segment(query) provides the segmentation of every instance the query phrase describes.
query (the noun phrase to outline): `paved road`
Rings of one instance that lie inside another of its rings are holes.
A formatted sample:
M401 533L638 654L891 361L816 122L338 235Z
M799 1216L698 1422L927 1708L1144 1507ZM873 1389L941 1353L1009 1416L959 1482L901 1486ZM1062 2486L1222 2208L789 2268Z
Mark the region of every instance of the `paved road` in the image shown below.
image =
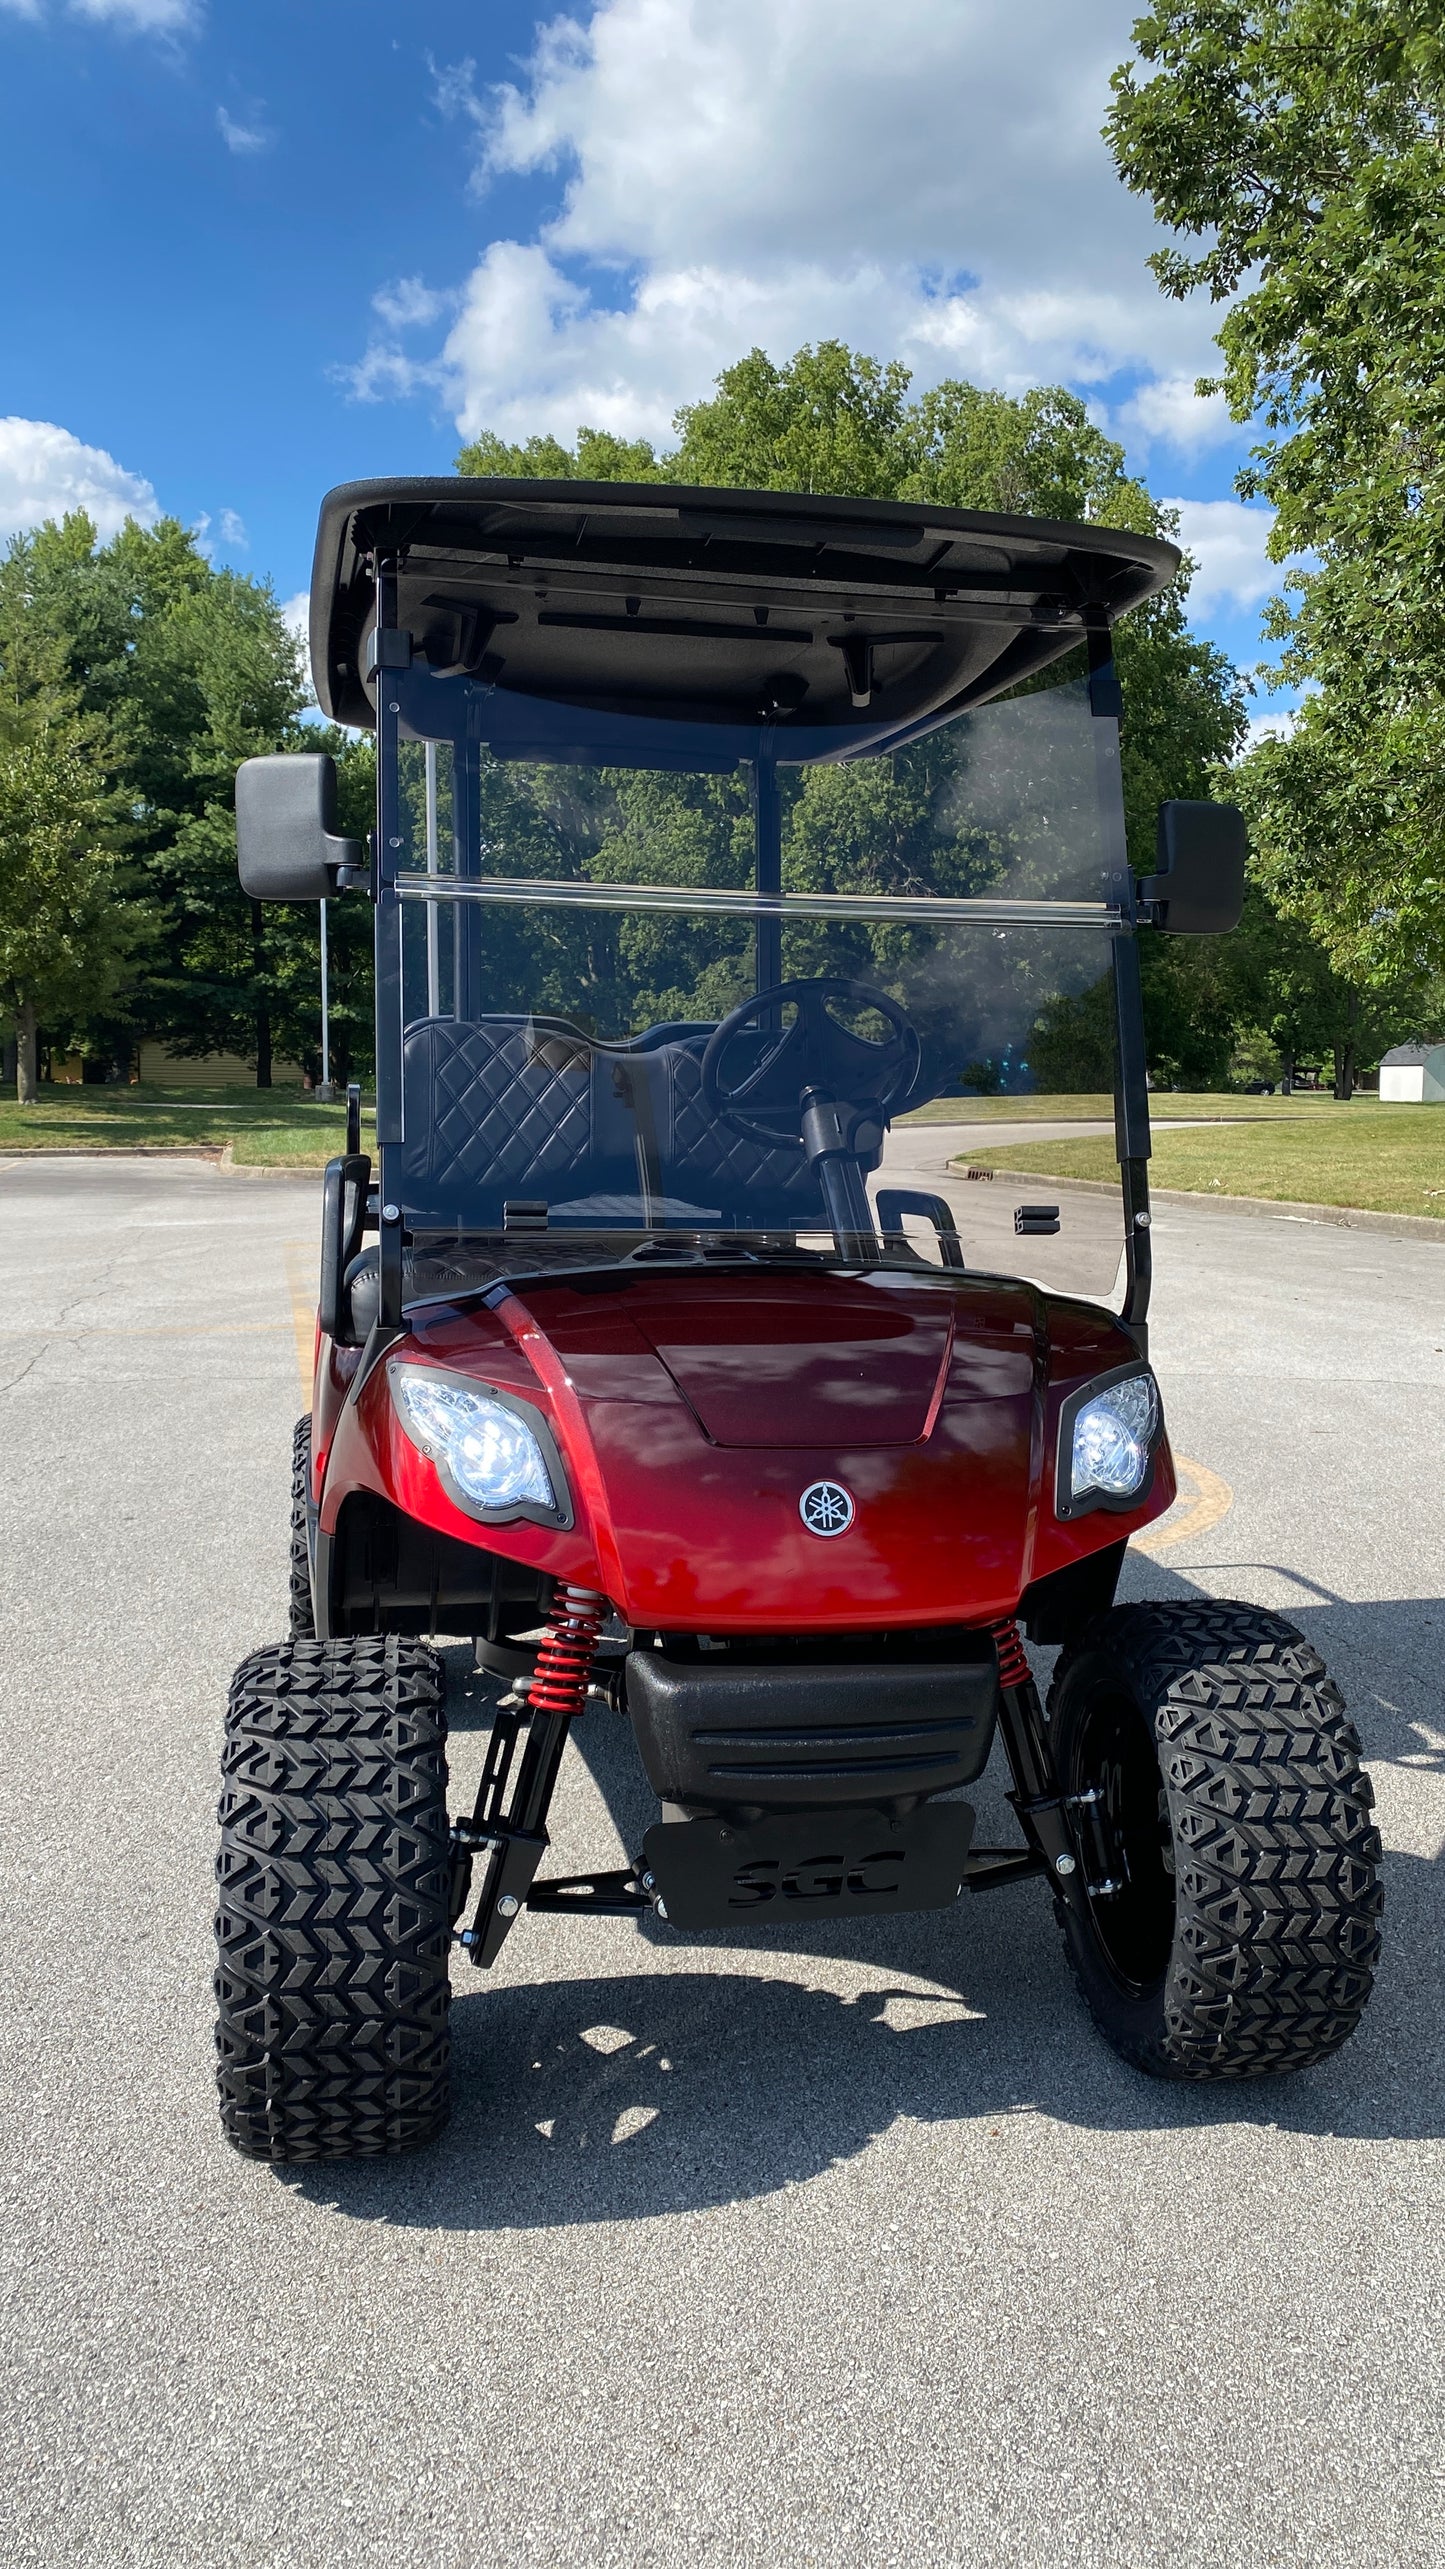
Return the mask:
M215 2133L207 1982L213 1755L228 1670L283 1623L284 1467L299 1392L291 1281L306 1285L316 1197L306 1184L234 1180L192 1161L0 1166L0 1414L4 1421L3 2045L6 2563L471 2569L471 2564L1000 2563L1103 2569L1445 2561L1445 2179L1439 1862L1445 1830L1440 1481L1445 1246L1170 1206L1158 1216L1159 1356L1177 1442L1204 1469L1194 1533L1132 1566L1133 1592L1240 1594L1291 1609L1334 1659L1367 1737L1389 1857L1387 1964L1365 2031L1335 2065L1295 2084L1199 2093L1151 2086L1102 2051L1069 1995L1044 1907L1027 1885L940 1918L737 1943L533 1920L490 1981L463 1979L455 2013L461 2105L446 2141L414 2163L280 2176L230 2158ZM640 1814L621 1725L600 1712L584 1723L558 1818L569 1857L603 1863ZM456 1769L475 1774L481 1733L456 1665Z

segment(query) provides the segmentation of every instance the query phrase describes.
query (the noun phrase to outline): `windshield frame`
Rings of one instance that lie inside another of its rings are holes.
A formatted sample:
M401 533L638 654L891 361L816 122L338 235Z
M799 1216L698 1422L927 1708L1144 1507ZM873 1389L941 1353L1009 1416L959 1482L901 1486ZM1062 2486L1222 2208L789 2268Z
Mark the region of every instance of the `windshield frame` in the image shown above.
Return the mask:
M377 1113L382 1244L379 1327L393 1331L402 1324L402 1245L408 1227L399 1179L404 1121L402 919L411 904L447 901L480 924L480 904L490 901L751 917L755 921L758 987L777 984L783 932L789 919L890 920L1106 931L1112 956L1115 1030L1115 1141L1121 1181L1126 1279L1121 1315L1142 1343L1149 1288L1148 1111L1132 873L1128 867L1119 758L1118 691L1107 619L1088 626L1088 694L1099 821L1117 897L1092 902L784 892L781 879L781 811L776 766L797 763L798 734L769 740L754 762L755 870L752 891L420 873L406 861L399 760L404 742L480 739L484 705L488 731L497 729L499 689L404 665L405 636L396 636L396 668L385 665L394 586L384 566L378 576L377 821L372 888L376 907ZM693 726L670 756L656 719L646 721L646 756L620 761L617 718L607 717L608 760L598 759L597 718L583 707L567 714L576 761L699 770ZM885 1237L834 1227L834 1264L898 1263ZM535 729L549 764L566 759L565 730L554 701ZM536 1277L540 1242L517 1242L520 1272ZM835 732L829 761L868 756L862 739L839 749ZM816 1255L780 1245L764 1255L812 1264ZM760 1253L744 1241L725 1253L753 1266ZM707 761L702 770L738 765L738 745L729 739L727 760ZM713 1261L725 1250L717 1241L699 1252ZM760 724L753 737L759 751L771 726ZM471 760L457 764L459 793ZM558 1266L575 1273L575 1255ZM916 1252L901 1260L919 1270Z

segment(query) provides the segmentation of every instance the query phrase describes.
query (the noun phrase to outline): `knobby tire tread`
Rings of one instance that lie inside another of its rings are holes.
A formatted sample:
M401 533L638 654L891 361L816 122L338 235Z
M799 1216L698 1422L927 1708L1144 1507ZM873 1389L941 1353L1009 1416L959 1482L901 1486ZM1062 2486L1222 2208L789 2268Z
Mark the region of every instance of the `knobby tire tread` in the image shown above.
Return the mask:
M309 1413L297 1421L293 1431L289 1560L289 1631L293 1638L313 1638L315 1631L311 1585L308 1515L312 1422Z
M448 2113L450 1888L442 1671L434 1653L413 1639L382 1635L327 1643L295 1639L255 1653L235 1672L226 1720L218 1866L217 2042L223 2130L243 2156L283 2162L381 2156L418 2148L440 2131Z
M1322 1659L1296 1627L1268 1610L1226 1603L1169 1602L1110 1609L1060 1656L1048 1702L1055 1727L1071 1686L1113 1675L1126 1683L1153 1729L1172 1831L1177 1905L1172 1954L1151 2027L1111 2006L1094 1940L1056 1903L1066 1951L1084 1998L1114 2046L1153 2076L1190 2080L1243 2078L1297 2071L1328 2059L1353 2033L1369 1996L1380 1946L1380 1837L1372 1821L1373 1789L1360 1764L1360 1739Z

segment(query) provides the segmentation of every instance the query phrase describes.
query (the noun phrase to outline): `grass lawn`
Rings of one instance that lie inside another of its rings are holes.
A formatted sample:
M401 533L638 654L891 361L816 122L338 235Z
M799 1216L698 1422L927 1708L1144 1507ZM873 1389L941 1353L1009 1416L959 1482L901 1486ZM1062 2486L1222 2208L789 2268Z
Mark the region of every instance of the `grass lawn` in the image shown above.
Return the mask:
M1396 1105L1357 1100L1297 1119L1172 1132L1156 1127L1151 1179L1157 1187L1412 1214L1445 1221L1445 1107ZM1027 1143L969 1153L967 1164L1004 1166L1061 1177L1112 1179L1117 1174L1111 1139L1093 1136L1050 1143Z
M1000 1121L1113 1121L1112 1094L1077 1094L933 1099L911 1114L898 1119L900 1124L973 1123ZM1150 1100L1152 1121L1157 1124L1203 1117L1252 1122L1320 1116L1338 1110L1332 1095L1300 1091L1287 1098L1214 1093L1154 1092ZM1349 1112L1375 1112L1379 1101L1360 1095L1350 1102Z
M43 1088L35 1104L21 1108L12 1098L0 1097L0 1152L145 1150L220 1150L230 1145L239 1164L320 1166L344 1148L345 1106L322 1106L294 1091L259 1092L253 1088L186 1089L145 1086L114 1088L57 1085Z
M1417 1213L1445 1220L1445 1108L1389 1106L1361 1097L1344 1106L1314 1093L1288 1099L1170 1094L1151 1099L1156 1139L1154 1174L1158 1186ZM225 1149L239 1165L319 1167L344 1148L344 1106L324 1106L288 1090L53 1087L27 1108L0 1097L0 1152ZM908 1122L1112 1121L1112 1100L1104 1095L937 1100ZM1007 1143L970 1154L972 1160L1062 1176L1113 1177L1112 1140L1083 1137L1049 1144ZM1208 1130L1168 1131L1170 1117L1239 1117ZM369 1111L363 1117L364 1139L374 1123Z

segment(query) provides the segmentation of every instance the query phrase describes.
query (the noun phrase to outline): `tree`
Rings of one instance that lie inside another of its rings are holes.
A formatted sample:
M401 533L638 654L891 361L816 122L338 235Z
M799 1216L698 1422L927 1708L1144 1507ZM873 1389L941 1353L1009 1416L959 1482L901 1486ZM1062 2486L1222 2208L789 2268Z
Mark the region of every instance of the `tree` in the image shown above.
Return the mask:
M1307 550L1313 563L1290 574L1269 626L1284 648L1277 675L1307 692L1294 736L1256 752L1240 787L1249 800L1262 876L1279 907L1326 940L1336 967L1354 988L1402 986L1445 962L1445 651L1438 606L1445 574L1445 189L1445 31L1436 0L1168 0L1135 23L1136 62L1118 72L1108 133L1125 180L1198 249L1167 248L1152 263L1166 291L1180 297L1202 288L1226 307L1218 329L1224 394L1237 421L1260 420L1265 432L1237 486L1275 507L1274 557Z
M17 1042L17 1094L21 1104L32 1101L36 1090L38 1029L56 1014L92 999L103 1001L123 970L127 942L112 892L106 797L97 788L84 731L57 718L0 744L0 1008L15 1027Z
M297 646L268 587L207 563L189 532L170 519L148 530L131 523L103 547L90 520L78 513L15 539L0 567L0 677L6 701L32 707L55 698L82 724L109 801L113 888L133 926L129 964L91 985L67 979L67 1031L88 1050L132 1052L139 1036L157 1036L183 1055L233 1048L256 1056L258 1084L269 1085L276 1013L298 941L316 951L316 923L275 922L243 899L237 878L232 800L236 764L248 754L300 744L295 721L304 700Z

